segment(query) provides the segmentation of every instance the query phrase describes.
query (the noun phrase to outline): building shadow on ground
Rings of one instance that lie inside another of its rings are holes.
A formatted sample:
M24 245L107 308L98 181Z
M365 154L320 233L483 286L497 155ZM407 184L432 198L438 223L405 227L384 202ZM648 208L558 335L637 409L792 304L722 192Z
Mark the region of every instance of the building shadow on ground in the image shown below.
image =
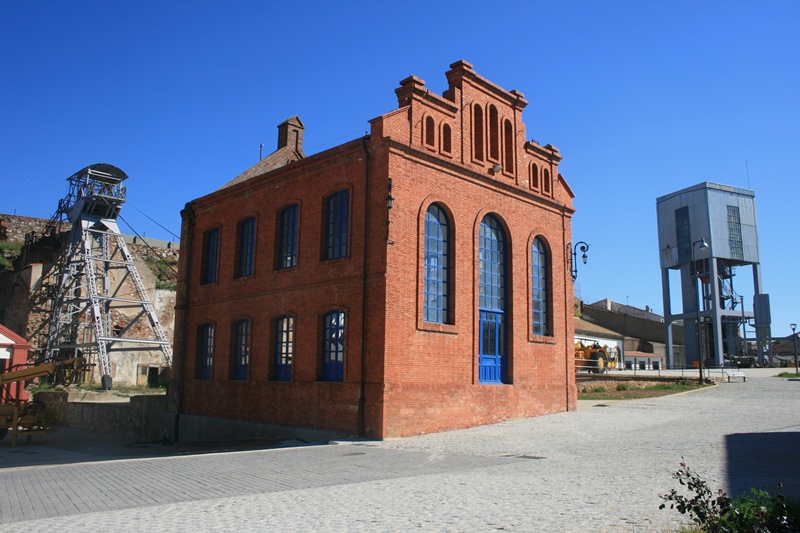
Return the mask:
M769 433L748 433L727 435L726 440L727 485L729 496L736 497L750 494L751 488L765 490L772 494L776 494L778 482L783 485L783 494L800 498L800 432L771 432Z
M20 438L16 446L12 448L10 435L0 442L0 471L9 468L71 464L132 459L141 459L215 453L227 453L264 450L327 444L323 442L315 443L292 439L255 440L249 441L176 443L157 441L139 441L129 438L69 428L62 428L58 431L47 434L33 436L30 443L25 437Z

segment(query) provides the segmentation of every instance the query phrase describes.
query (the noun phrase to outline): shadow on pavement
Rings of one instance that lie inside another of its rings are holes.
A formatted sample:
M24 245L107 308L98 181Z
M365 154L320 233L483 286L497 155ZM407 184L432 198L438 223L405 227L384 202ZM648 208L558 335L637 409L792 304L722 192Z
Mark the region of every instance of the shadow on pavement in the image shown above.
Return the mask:
M782 482L784 495L800 497L800 444L800 432L772 432L768 433L754 433L734 434L726 436L727 472L729 495L733 497L750 494L750 488L765 490L774 495L777 491L777 484Z
M0 469L36 466L58 465L127 459L135 459L262 450L328 444L323 442L311 443L296 439L282 439L228 442L183 443L144 442L129 438L69 428L63 428L53 433L32 436L31 442L26 442L26 438L20 437L16 447L12 447L10 435L0 442Z

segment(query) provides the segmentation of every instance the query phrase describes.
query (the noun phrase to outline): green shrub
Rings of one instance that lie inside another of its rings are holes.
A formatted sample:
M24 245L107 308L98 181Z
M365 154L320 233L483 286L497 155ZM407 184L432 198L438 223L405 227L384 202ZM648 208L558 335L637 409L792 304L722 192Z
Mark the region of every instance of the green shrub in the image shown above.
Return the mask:
M606 388L602 386L601 386L594 388L592 392L606 392Z
M618 385L617 383L616 390L619 391L625 391L630 389L629 385L624 383L619 383Z

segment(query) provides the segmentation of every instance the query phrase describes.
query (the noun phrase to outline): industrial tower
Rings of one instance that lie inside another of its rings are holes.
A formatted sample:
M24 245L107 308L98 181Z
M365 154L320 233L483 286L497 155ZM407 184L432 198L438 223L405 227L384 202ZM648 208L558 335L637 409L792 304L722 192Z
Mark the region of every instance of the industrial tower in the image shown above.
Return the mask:
M686 364L700 363L720 366L737 356L748 355L755 356L761 365L770 353L770 312L768 295L762 292L758 239L754 195L752 190L706 182L657 198L658 232L665 320L668 366L674 367L671 325L678 320L683 320L686 343ZM753 280L752 289L752 312L745 311L742 293L750 289L737 291L734 286L736 268L752 267ZM669 272L680 269L682 312L672 313ZM745 325L754 319L758 351L748 354Z
M68 178L69 189L66 197L59 201L58 209L51 220L51 225L66 218L72 225L70 243L62 250L58 261L45 360L61 360L78 354L100 366L102 388L109 390L112 385L111 352L161 350L166 368L172 365L172 353L169 343L118 227L117 219L127 191L121 183L129 177L118 168L107 164L95 164L81 170ZM131 295L125 292L134 287Z

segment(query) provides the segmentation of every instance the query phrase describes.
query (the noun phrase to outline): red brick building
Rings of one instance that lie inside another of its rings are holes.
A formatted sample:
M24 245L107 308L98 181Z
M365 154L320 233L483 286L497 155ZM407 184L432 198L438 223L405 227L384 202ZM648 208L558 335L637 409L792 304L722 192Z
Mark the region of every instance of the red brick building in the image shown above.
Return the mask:
M303 124L295 116L279 126L278 150L215 192L187 203L183 219L175 346L175 388L181 435L210 436L215 432L188 428L231 427L231 421L336 431L376 438L405 436L575 409L572 286L569 261L573 193L557 169L562 156L555 147L528 141L521 113L527 104L522 93L504 90L477 74L469 63L460 60L446 73L450 88L441 96L427 90L423 81L413 76L403 80L396 91L399 108L372 120L370 134L306 158L302 150Z

